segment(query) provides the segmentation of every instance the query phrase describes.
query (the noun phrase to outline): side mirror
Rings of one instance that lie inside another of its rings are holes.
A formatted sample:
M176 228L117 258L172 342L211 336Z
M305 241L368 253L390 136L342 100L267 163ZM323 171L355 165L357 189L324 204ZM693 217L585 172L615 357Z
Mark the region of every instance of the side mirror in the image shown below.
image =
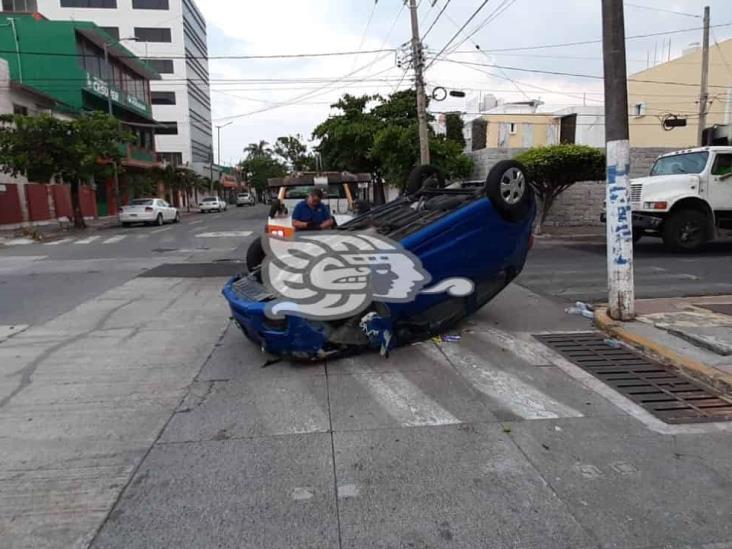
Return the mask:
M722 181L732 178L732 171L728 173L720 176L719 175L719 180L723 180Z

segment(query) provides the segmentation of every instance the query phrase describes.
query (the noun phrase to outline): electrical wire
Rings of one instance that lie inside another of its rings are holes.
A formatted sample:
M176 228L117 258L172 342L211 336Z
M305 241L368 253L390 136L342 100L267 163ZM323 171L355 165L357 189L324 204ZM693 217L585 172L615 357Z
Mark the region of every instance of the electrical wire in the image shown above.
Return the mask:
M700 18L703 16L678 11L665 9L654 7L625 2L623 6L654 11L655 12L659 12L672 14L694 18Z
M354 58L353 63L351 69L354 69L366 38L366 36L372 22L376 9L378 5L378 0L375 0L373 7L371 11L364 30L362 34L360 42L358 48L358 52Z
M429 34L434 28L437 23L449 5L452 0L446 0L442 8L433 21L429 28L424 32L422 36L423 42Z
M425 70L430 68L434 63L447 49L460 34L472 21L480 12L491 0L484 0L481 4L458 31L445 45L440 51L430 64L425 67Z
M503 2L493 10L490 15L462 40L462 42L454 47L451 51L455 51L464 44L468 40L472 41L472 37L479 32L489 24L495 20L514 4L518 0L503 0ZM480 47L474 41L472 42L478 47Z

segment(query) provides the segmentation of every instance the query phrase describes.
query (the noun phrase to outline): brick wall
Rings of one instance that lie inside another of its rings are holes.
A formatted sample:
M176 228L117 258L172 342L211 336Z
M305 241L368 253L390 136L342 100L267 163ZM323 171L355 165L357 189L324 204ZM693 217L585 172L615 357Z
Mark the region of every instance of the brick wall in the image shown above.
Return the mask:
M552 209L546 222L547 226L563 226L598 225L605 198L605 187L604 182L585 182L576 184L559 196ZM484 179L492 167L499 161L513 158L527 149L483 149L468 154L474 159L474 171L472 177L476 179ZM631 177L635 178L647 176L654 161L660 155L673 150L661 148L632 148L631 153Z

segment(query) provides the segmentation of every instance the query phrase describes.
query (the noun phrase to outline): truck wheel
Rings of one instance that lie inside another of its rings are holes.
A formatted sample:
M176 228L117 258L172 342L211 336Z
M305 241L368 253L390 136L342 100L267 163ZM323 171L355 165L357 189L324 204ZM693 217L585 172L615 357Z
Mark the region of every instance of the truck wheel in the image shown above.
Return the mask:
M259 237L251 243L246 255L246 263L249 273L260 267L266 256L266 254L263 248L261 238L263 237Z
M486 179L485 190L486 194L495 208L507 221L516 222L525 220L532 210L533 200L533 191L528 180L525 167L519 162L512 160L505 160L497 163L490 171Z
M426 186L433 188L443 188L445 185L445 179L443 174L437 167L430 165L421 165L413 169L408 178L405 190L405 194L410 195L417 192ZM433 182L428 181L433 178Z
M663 228L663 241L665 246L672 252L691 252L696 250L704 244L708 239L708 220L705 214L696 210L681 210L672 214L665 222Z

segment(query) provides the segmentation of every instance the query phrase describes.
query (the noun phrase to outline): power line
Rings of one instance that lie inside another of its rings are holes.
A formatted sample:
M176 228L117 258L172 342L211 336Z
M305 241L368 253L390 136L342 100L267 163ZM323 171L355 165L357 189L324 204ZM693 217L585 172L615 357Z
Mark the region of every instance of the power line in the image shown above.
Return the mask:
M373 19L376 9L378 5L378 0L375 0L364 30L362 34L360 42L358 48L358 52L361 52L367 33ZM358 59L359 53L354 57L353 64L351 68L355 68L355 65Z
M518 0L503 0L503 2L493 10L490 15L469 34L464 38L462 42L454 47L452 51L456 50L463 45L466 41L471 40L472 42L472 37L483 29L491 22L495 20L514 4ZM478 44L474 44L478 47Z
M446 0L442 8L435 18L430 26L427 31L423 33L422 38L423 42L429 34L433 29L449 5L452 0Z
M447 43L428 66L425 68L427 69L443 54L452 43L472 21L488 3L491 0L484 0L481 4L458 31Z
M656 12L660 12L672 14L689 17L696 18L701 18L701 16L684 12L677 11L648 6L625 2L624 5L627 7L632 7L640 9L650 10Z

